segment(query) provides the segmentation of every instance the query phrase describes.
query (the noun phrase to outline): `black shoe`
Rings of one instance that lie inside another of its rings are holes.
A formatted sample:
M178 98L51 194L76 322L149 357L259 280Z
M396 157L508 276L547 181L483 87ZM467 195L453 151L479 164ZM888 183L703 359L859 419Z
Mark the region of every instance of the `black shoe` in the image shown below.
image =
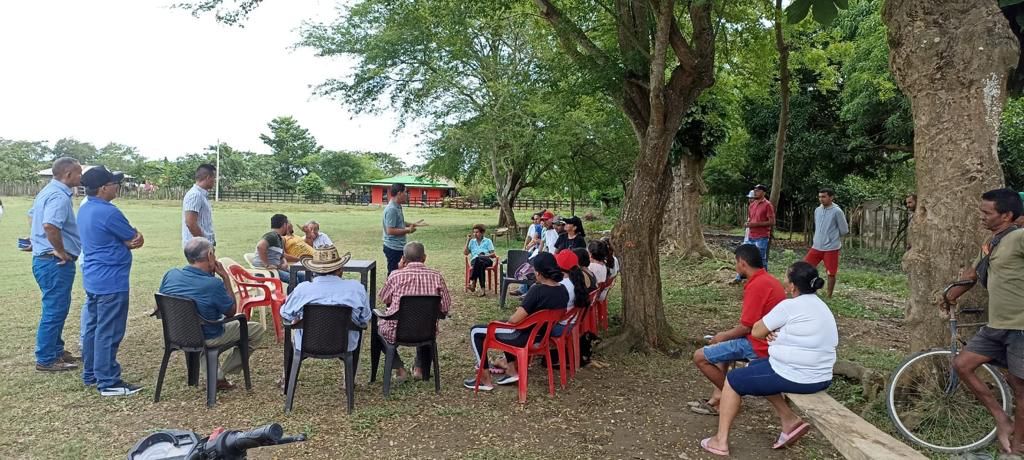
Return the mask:
M69 371L77 369L78 365L73 363L69 363L59 359L54 362L48 365L36 364L35 367L37 371L46 372L58 372Z
M99 389L101 396L126 396L133 395L142 390L142 386L133 385L123 381L110 387Z

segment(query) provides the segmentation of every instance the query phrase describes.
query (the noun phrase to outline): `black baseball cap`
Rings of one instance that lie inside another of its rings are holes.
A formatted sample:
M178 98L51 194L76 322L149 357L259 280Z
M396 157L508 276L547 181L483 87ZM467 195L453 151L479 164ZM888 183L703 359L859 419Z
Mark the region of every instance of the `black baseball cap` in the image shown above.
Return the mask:
M762 184L756 184L754 188L755 190L759 190L767 192L768 191L768 187Z
M124 173L120 172L111 172L104 165L99 165L91 168L82 175L81 182L82 185L88 188L96 189L110 183L121 183L124 178Z

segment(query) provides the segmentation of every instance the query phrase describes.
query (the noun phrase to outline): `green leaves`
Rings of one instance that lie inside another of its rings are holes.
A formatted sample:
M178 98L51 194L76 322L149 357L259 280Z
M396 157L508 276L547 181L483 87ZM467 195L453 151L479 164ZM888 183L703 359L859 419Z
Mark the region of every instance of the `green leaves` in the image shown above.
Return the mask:
M805 18L813 5L813 17L815 21L823 25L830 25L835 19L839 9L848 9L848 0L794 0L786 9L787 23L794 24L801 22ZM1007 0L1010 1L1024 1L1024 0Z

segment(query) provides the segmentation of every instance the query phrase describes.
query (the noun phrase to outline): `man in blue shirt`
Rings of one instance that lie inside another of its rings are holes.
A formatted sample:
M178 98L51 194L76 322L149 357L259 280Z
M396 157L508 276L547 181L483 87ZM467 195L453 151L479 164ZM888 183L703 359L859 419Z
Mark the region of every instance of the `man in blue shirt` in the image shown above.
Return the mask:
M171 269L164 276L159 289L159 293L192 299L195 303L199 314L207 320L214 321L236 314L235 298L232 290L231 277L223 265L217 261L213 244L204 237L193 237L185 243L184 254L189 265L180 269ZM240 327L236 320L223 325L202 325L206 346L214 347L240 340ZM226 379L226 374L234 374L240 371L242 367L241 355L236 348L233 348L218 372L217 390L230 390L235 386ZM264 332L263 324L256 322L247 322L250 353L262 339ZM205 367L205 360L200 361Z
M143 235L131 226L121 211L111 203L117 196L124 174L111 172L103 165L90 168L81 179L89 199L79 210L78 223L81 230L84 257L82 269L86 297L85 312L86 324L83 339L83 382L88 386L96 385L102 396L125 396L137 393L142 387L121 381L121 369L117 359L117 353L126 329L129 305L129 292L132 255L130 251L141 247L144 243Z
M52 167L53 179L36 196L30 211L31 225L30 239L33 253L32 271L42 294L42 310L36 338L35 357L37 370L46 372L67 371L77 368L77 359L65 350L62 335L64 324L70 308L72 288L76 272L76 261L81 251L81 245L71 200L72 188L79 186L82 175L82 168L78 161L69 157L63 157L56 160Z

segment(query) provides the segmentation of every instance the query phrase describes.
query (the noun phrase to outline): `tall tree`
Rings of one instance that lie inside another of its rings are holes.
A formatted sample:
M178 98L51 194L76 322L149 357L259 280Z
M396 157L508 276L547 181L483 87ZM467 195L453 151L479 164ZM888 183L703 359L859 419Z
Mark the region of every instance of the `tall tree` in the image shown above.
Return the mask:
M690 21L683 23L676 15L677 1L618 0L611 9L599 2L588 2L577 9L559 8L553 0L533 0L541 16L553 29L561 48L593 78L599 79L610 96L614 98L631 124L639 146L621 215L613 234L625 268L623 272L623 298L624 332L608 341L610 348L673 349L676 345L673 331L666 320L663 306L659 251L666 191L671 188L672 175L669 166L669 153L684 116L703 91L714 83L715 33L712 22L712 0L701 0L683 3L680 8L687 12ZM587 31L600 29L610 24L614 32L615 50L600 45ZM606 11L608 15L595 20L594 11ZM699 221L687 224L700 226Z
M313 171L318 173L318 177L322 178L326 185L342 191L346 190L354 183L364 179L368 173L367 162L357 154L343 151L322 151L313 162Z
M407 165L400 159L394 155L386 152L370 152L363 154L373 162L374 166L382 172L386 177L394 176L406 171Z
M32 181L39 180L38 171L47 168L47 161L51 156L50 150L44 142L17 141L0 138L0 179L4 181Z
M337 22L306 27L301 45L313 48L322 56L349 56L357 59L354 71L348 78L330 80L319 87L320 94L334 96L359 111L378 110L382 100L406 116L425 119L433 132L447 137L444 146L449 147L457 140L465 144L446 151L472 153L464 158L478 160L485 166L495 184L500 211L498 225L516 227L513 205L520 192L536 182L529 169L540 163L533 130L537 127L521 104L543 84L544 71L536 59L529 18L512 2L429 0L414 2L396 2L385 0L363 0L346 7Z
M889 1L883 6L882 15L887 26L891 68L896 81L910 100L914 123L914 146L918 207L909 234L910 250L903 260L909 276L910 298L907 314L912 349L934 346L946 334L945 325L935 314L936 290L957 277L958 272L972 261L985 236L976 212L980 195L985 191L1003 185L1003 176L997 155L1001 114L1007 95L1007 82L1020 57L1019 43L995 0L953 0L942 2L926 0Z
M276 164L273 175L275 188L279 190L294 190L298 181L308 173L311 157L319 153L323 149L318 144L314 136L305 128L301 127L295 119L289 116L280 116L268 123L270 134L261 134L260 139L271 148L273 158Z
M90 164L94 163L98 154L97 148L90 143L82 142L72 138L62 138L56 142L52 150L52 154L54 159L61 157L71 157L76 159L82 164Z
M780 108L778 121L770 196L771 203L777 209L779 205L779 200L783 182L783 175L785 148L789 118L790 100L790 90L789 47L785 41L783 19L783 9L782 0L775 0L775 5L773 9L773 22L775 46L778 53Z

